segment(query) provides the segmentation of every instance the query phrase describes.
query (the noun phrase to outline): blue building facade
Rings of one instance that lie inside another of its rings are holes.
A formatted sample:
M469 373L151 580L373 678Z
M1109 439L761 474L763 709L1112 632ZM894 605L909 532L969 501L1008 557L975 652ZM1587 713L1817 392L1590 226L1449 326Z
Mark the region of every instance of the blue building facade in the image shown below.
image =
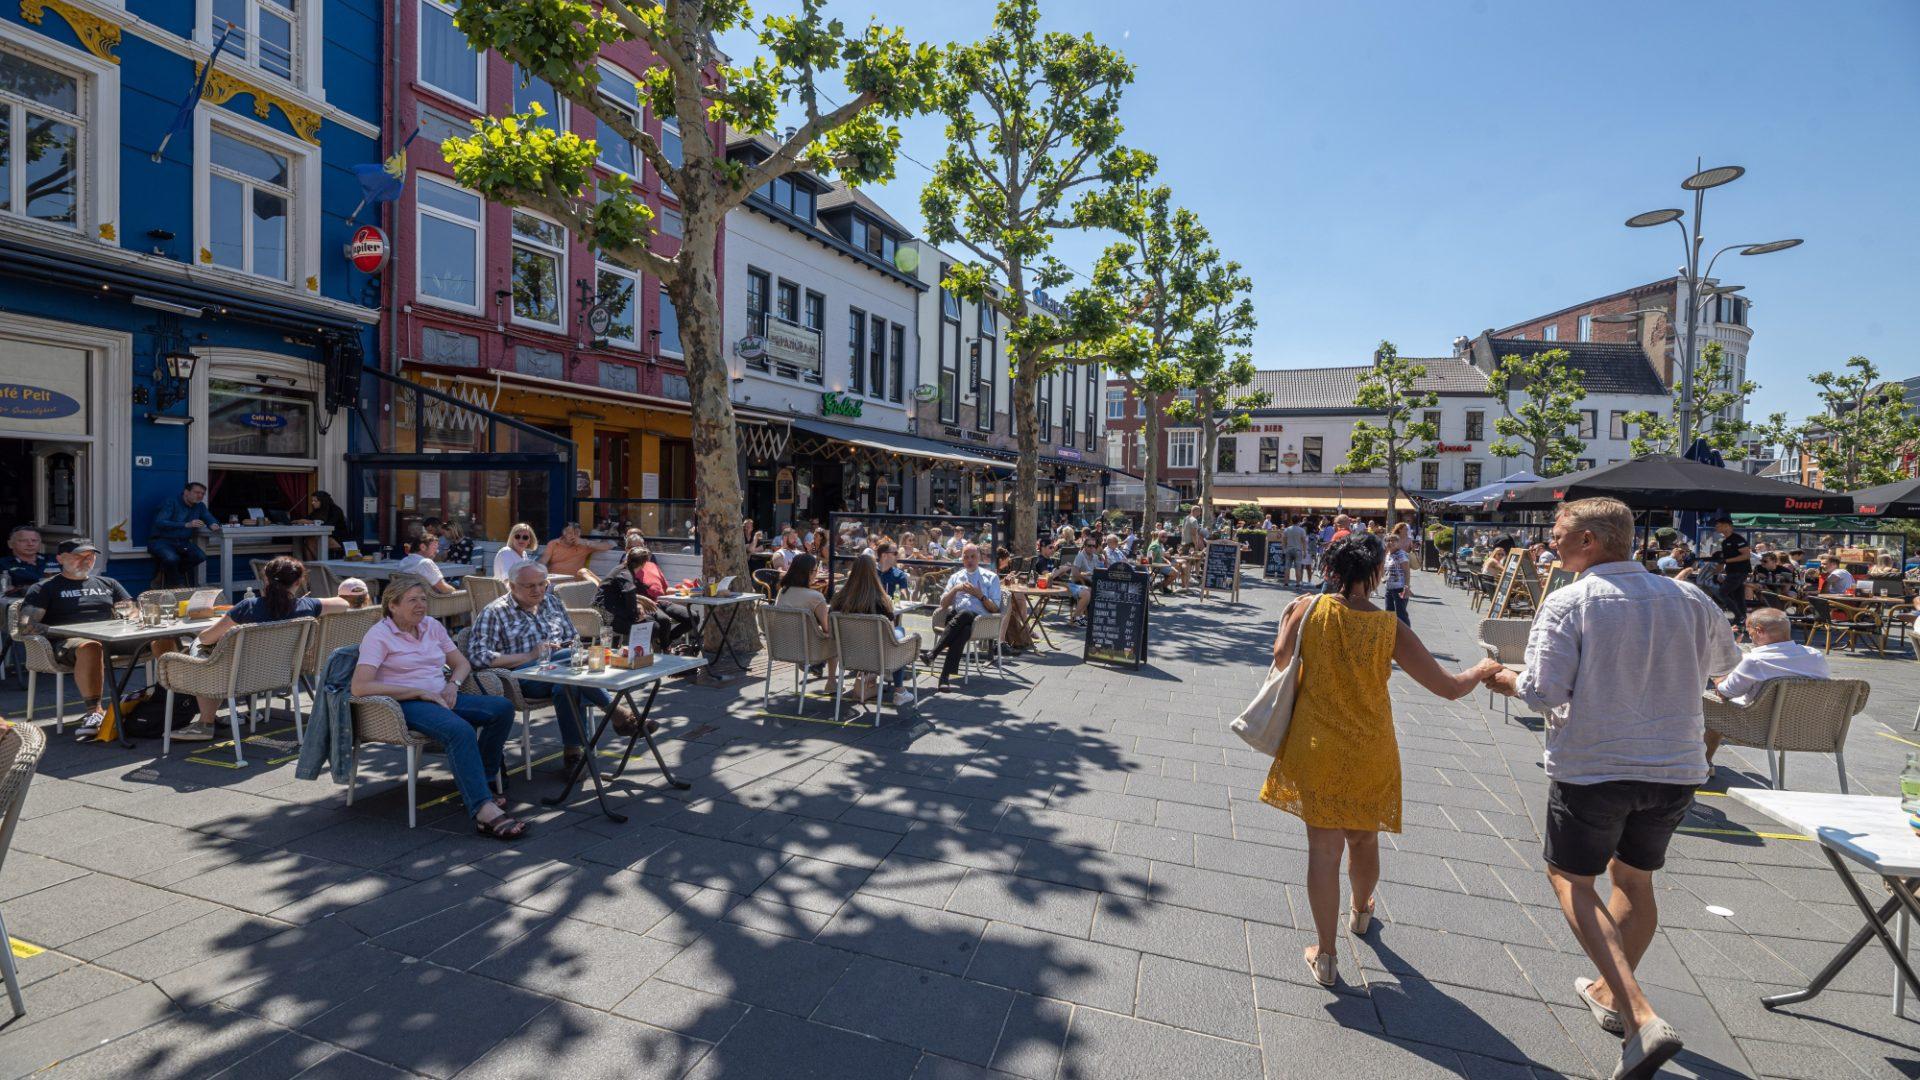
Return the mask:
M360 224L378 223L378 207L363 209L353 166L378 161L394 143L383 131L382 5L367 0L26 0L0 7L0 531L31 521L53 542L68 535L90 536L108 552L109 572L134 589L150 581L146 536L155 512L192 480L209 484L209 505L222 521L257 510L301 517L311 493L325 489L348 507L346 458L358 448L348 409L360 396L361 368L377 355L380 282L350 264L344 249ZM189 122L154 156L228 23L233 26Z

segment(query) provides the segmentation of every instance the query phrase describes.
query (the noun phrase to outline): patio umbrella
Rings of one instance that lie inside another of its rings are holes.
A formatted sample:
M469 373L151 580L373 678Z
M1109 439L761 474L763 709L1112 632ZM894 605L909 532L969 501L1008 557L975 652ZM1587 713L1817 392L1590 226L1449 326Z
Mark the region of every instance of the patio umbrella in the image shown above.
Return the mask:
M1859 515L1883 517L1920 518L1920 479L1911 478L1849 493L1854 502L1854 512Z
M1766 513L1828 514L1850 512L1853 501L1845 496L1669 455L1650 455L1556 477L1513 491L1497 505L1500 510L1550 510L1568 500L1601 496L1617 498L1635 510L1653 509Z
M1509 489L1542 481L1542 477L1524 469L1482 486L1434 501L1451 506L1469 506L1477 509L1483 507L1488 500L1503 497Z

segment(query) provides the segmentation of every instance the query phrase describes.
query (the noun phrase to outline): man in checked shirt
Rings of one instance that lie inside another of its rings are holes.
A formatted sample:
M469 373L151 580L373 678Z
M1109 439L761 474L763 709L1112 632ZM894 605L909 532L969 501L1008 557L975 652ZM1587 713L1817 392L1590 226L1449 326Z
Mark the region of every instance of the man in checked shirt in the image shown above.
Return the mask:
M510 574L508 594L488 604L476 615L466 652L475 668L512 668L545 660L573 643L578 634L567 611L549 587L546 568L536 562L521 562ZM573 694L557 693L555 684L531 681L518 683L521 694L531 700L552 699L562 738L564 766L571 772L583 755L583 718L576 714ZM638 731L633 713L623 706L614 712L612 725L619 734L630 737ZM606 710L612 703L606 691L590 687L577 689L577 700Z

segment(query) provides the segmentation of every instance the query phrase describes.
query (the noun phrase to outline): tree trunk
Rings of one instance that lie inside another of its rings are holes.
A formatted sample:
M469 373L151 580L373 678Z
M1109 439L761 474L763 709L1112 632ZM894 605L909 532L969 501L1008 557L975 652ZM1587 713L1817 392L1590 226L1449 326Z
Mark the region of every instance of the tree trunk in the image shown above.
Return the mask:
M1156 529L1159 463L1157 451L1161 422L1159 401L1147 401L1144 447L1143 477L1145 488L1143 506L1143 532L1152 532ZM1145 400L1144 395L1137 390L1136 395L1137 400Z
M1197 394L1196 404L1199 412L1201 429L1198 491L1201 505L1201 521L1206 528L1211 529L1213 521L1212 501L1211 492L1218 432L1211 415L1211 393Z
M1018 557L1030 557L1036 555L1039 441L1036 408L1038 374L1038 354L1021 357L1013 376L1011 408L1017 424L1017 459L1014 497L1008 526L1012 535L1008 538L1009 550Z
M702 555L702 575L710 581L733 574L737 585L748 580L748 565L742 537L743 496L738 473L738 430L730 399L731 382L725 360L723 331L712 259L701 261L687 260L683 274L663 281L678 315L689 389L695 490L695 514ZM694 217L687 216L686 251L713 251L715 237L712 228L697 231ZM731 637L736 649L752 649L758 645L753 619L734 619ZM720 620L705 620L708 650L718 648Z
M1387 458L1387 467L1389 491L1386 519L1387 526L1390 530L1397 518L1397 499L1400 489L1400 481L1398 453L1390 443Z

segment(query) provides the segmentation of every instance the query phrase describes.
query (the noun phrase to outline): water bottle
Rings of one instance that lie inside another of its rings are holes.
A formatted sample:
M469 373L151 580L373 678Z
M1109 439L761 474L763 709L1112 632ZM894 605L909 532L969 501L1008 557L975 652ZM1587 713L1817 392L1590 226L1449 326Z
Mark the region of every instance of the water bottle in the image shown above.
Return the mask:
M1909 825L1920 833L1920 753L1909 753L1905 766L1899 778L1902 810L1905 814Z
M257 598L255 590L250 586L245 589L242 601L247 602L253 601Z

